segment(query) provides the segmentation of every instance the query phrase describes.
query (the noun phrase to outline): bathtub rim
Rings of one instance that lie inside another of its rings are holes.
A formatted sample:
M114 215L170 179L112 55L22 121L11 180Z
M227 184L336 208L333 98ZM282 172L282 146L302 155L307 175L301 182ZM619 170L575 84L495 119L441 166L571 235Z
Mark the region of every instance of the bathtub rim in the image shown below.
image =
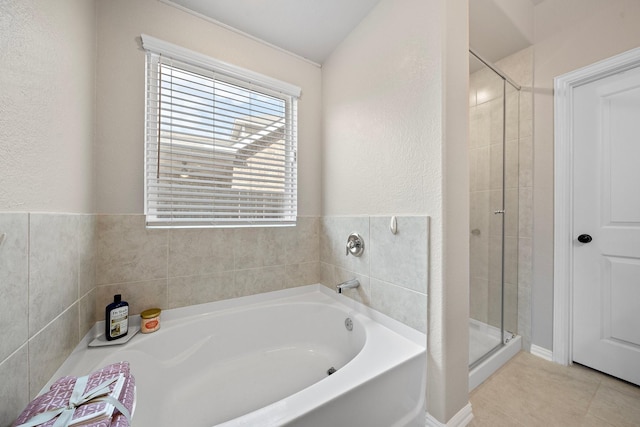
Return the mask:
M298 296L313 292L319 292L331 298L353 310L359 312L394 332L404 337L418 345L426 348L426 338L425 334L351 298L333 291L326 286L321 284L308 285L222 300L162 310L161 319L167 321L209 314L213 311L231 310L241 306L265 303L279 299ZM87 347L92 340L104 333L104 320L96 322L92 328L88 331L73 351ZM140 314L130 315L130 326L140 326ZM50 380L43 388L41 392L47 389L54 381ZM73 354L72 352L67 358Z

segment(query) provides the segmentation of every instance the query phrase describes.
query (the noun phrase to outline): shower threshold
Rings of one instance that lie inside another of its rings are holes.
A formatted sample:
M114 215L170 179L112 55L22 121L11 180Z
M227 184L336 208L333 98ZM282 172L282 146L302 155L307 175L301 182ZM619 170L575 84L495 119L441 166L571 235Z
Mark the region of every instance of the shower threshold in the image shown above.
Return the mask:
M505 343L501 343L483 357L470 366L469 375L469 391L471 391L481 384L519 352L522 347L522 338L518 335L511 334L511 339L505 339Z

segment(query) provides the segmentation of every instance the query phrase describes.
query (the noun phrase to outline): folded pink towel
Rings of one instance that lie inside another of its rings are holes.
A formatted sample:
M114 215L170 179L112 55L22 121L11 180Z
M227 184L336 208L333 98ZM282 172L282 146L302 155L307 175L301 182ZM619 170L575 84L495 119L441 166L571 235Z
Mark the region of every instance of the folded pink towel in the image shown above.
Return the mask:
M47 417L39 414L51 412L72 406L74 409L72 417L67 425L74 425L92 427L129 427L129 420L113 405L120 406L108 397L114 398L124 406L123 412L132 412L135 398L135 380L129 369L129 363L125 361L107 366L85 377L78 378L69 376L61 378L52 384L49 390L33 400L16 420L13 425L15 427L23 424L50 427L54 425L59 415L55 415L40 424L33 424L36 416ZM74 388L82 390L75 390L76 398L85 397L79 405L70 405ZM98 390L91 396L85 396L89 391ZM86 380L86 386L81 386Z

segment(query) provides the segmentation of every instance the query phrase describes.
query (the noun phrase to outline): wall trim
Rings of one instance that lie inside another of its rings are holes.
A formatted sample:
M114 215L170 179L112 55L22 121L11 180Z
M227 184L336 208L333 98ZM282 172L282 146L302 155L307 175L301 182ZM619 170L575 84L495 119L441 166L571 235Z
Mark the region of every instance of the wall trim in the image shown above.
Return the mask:
M472 407L470 402L464 407L445 424L440 422L427 412L425 418L425 427L465 427L471 422L473 418Z
M551 350L532 344L531 347L530 353L533 355L548 361L553 361L553 353Z
M640 66L640 48L636 48L623 53L554 78L554 153L555 157L554 174L554 292L553 344L552 361L568 366L572 361L573 273L573 184L573 90L580 86L623 71Z

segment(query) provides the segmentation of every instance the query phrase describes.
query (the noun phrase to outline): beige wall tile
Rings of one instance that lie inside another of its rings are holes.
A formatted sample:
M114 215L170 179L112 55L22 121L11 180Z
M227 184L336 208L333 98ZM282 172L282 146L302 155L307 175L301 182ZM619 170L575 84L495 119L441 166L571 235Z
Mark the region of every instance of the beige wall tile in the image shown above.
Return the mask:
M273 266L261 268L242 270L236 270L234 277L234 288L239 292L239 296L245 296L285 289L287 286L287 280L285 266Z
M28 346L25 344L8 358L0 363L0 390L0 426L10 426L28 404L30 400L29 387Z
M481 235L477 236L471 236L470 241L470 277L482 278L486 280L489 278L489 237Z
M531 118L526 118L522 117L520 123L520 138L531 137L533 134L533 119ZM528 116L531 117L533 116Z
M320 283L334 290L337 283L339 283L335 279L335 266L324 262L320 262Z
M531 343L531 302L532 262L532 240L527 238L520 238L518 241L519 246L518 251L518 334L522 336L523 342L523 349L529 351Z
M94 288L82 297L78 302L79 318L80 338L83 338L96 322L97 315L96 310L96 296L97 292Z
M29 394L31 399L36 396L76 346L80 338L78 322L79 317L78 304L74 304L32 338L29 342Z
M96 215L78 215L78 222L79 220L77 237L78 241L78 298L81 298L95 287L96 263L97 236L96 227Z
M338 266L347 270L356 272L365 275L369 275L369 265L370 253L369 246L370 242L369 229L369 217L362 216L342 217L323 217L322 222L320 238L320 260L324 262ZM351 255L346 255L346 246L347 238L352 232L356 232L360 234L364 240L365 248L363 254L359 257L355 257Z
M286 231L287 235L284 247L286 264L297 264L313 262L318 262L320 258L319 252L320 242L319 236L320 232L320 217L298 217L296 227L287 227Z
M510 189L506 189L504 194L505 200L505 213L503 214L504 220L504 230L505 236L516 237L518 236L519 211L518 188L512 188Z
M499 236L491 236L489 240L489 273L488 277L490 281L500 281L502 277L502 238Z
M517 283L518 279L518 239L515 237L506 236L504 240L505 249L504 258L504 281L510 283Z
M0 294L6 303L0 313L0 325L2 325L2 344L0 348L0 362L26 342L29 336L28 311L29 296L28 281L28 213L1 213L0 218L0 234L6 233L5 241L0 245Z
M428 266L427 242L429 241L428 228L428 219L424 216L397 216L397 234L392 234L390 230L390 223L391 217L370 217L370 257L371 261L370 276L376 279L394 284L423 293L427 293L427 276Z
M490 180L489 187L491 190L502 189L503 187L503 174L504 166L503 155L504 149L502 141L491 144L490 149L490 155L489 164L488 164Z
M168 308L174 308L216 301L241 296L241 292L234 287L234 271L220 271L208 275L194 276L186 276L169 278L168 293Z
M485 278L471 277L470 282L470 318L480 321L484 323L488 323L489 297L489 281Z
M505 86L506 97L505 101L506 105L505 116L506 123L505 130L505 141L511 141L519 139L519 110L520 104L519 100L520 94L514 87L507 83Z
M503 232L503 221L505 221L505 215L495 214L496 211L504 209L503 200L503 191L500 189L490 191L490 203L488 215L489 215L490 226L489 233L492 238L501 237Z
M78 238L79 216L63 214L30 214L29 300L29 333L31 337L78 299Z
M518 152L519 160L519 187L532 187L533 183L533 140L531 136L527 137L519 138L519 148Z
M350 289L344 289L342 293L345 297L350 298L363 304L368 306L372 306L371 297L371 280L369 276L363 275L338 267L334 267L334 276L335 284L329 288L336 292L337 290L336 286L339 284L352 279L357 279L360 283L359 287Z
M233 250L234 240L234 229L171 229L169 233L168 242L169 246L168 267L168 277L200 275L208 275L216 272L234 270L234 254Z
M504 166L505 176L504 175L505 183L505 188L513 188L517 189L519 186L519 140L517 139L506 141L505 146L506 151L505 152Z
M287 237L287 233L291 232L288 227L279 228L241 228L233 230L233 241L232 248L235 261L234 269L238 270L286 264L285 248Z
M286 278L286 287L292 287L308 285L320 283L320 263L316 261L317 262L309 262L297 264L289 264L285 266Z
M96 288L96 321L105 320L105 310L107 305L113 302L114 295L118 294L122 294L122 300L129 303L129 315L135 315L149 308L159 308L164 309L168 308L168 291L167 278L147 281L101 285Z
M485 191L490 189L490 159L491 159L489 146L488 146L477 149L475 154L476 158L476 166L475 179L471 185L471 191Z
M479 115L475 106L475 93L471 93L470 96L469 124L469 150L477 148L479 136L478 138L479 131L478 127L480 123Z
M469 168L470 186L470 190L473 194L473 192L479 191L478 186L478 151L479 151L476 147L472 147L469 152Z
M502 79L496 76L495 82L496 80L495 89L496 97L489 102L491 114L489 119L491 132L490 137L490 144L502 143L504 136L503 124L504 122L504 109L502 89Z
M520 238L531 238L533 230L533 219L532 215L533 209L533 193L531 188L519 188L519 211L518 234Z
M496 279L497 280L490 280L488 284L488 313L487 311L488 319L488 324L497 328L501 328L502 314L502 283Z
M145 215L99 215L97 219L98 235L98 244L97 248L98 260L96 267L96 285L119 283L145 281L167 277L167 230L159 229L145 229Z
M421 332L426 333L427 295L410 290L384 282L375 279L371 279L371 307Z
M477 126L476 147L488 147L490 143L491 139L491 127L490 118L491 112L489 103L484 103L477 106L476 110L478 121Z
M504 284L504 330L514 333L517 333L518 329L518 288L517 284L506 282Z

